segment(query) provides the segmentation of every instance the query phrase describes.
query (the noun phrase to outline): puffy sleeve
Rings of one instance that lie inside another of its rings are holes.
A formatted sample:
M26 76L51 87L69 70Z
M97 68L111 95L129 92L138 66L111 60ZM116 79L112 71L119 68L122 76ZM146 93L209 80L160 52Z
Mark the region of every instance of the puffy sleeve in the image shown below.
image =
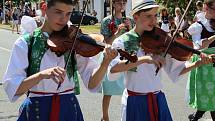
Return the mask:
M108 72L107 74L108 80L112 81L119 80L121 76L123 73L124 72L112 73L111 74L110 70ZM119 38L115 39L117 40L114 40L113 44L112 42L112 47L117 49L121 49L124 50L124 47L123 40ZM109 66L109 69L110 69L116 65L117 64L121 61L120 58L120 54L118 54L118 56L114 59L112 60Z
M167 55L166 58L166 66L165 64L164 69L170 79L174 82L175 82L179 79L180 75L179 75L181 71L185 68L185 62L183 61L179 61L173 58L169 55Z
M198 23L197 22L193 23L188 29L188 33L192 36L192 38L194 46L195 49L199 48L202 44L201 38L202 26Z
M35 29L37 28L37 24L34 18L33 18L29 16L23 16L21 20L21 26L20 24L21 32L22 35L27 33L32 34Z
M5 91L8 96L10 101L13 102L14 102L21 96L19 95L15 95L16 92L21 83L26 77L26 71L25 71L28 66L28 47L26 41L23 40L23 38L19 38L15 43L13 47L9 61L9 63L7 69L3 78L3 84Z
M99 64L96 60L96 56L92 57L84 57L80 55L78 55L76 56L77 60L77 65L79 73L84 84L87 89L91 92L97 92L101 87L101 85L96 85L98 86L93 89L89 89L88 87L89 83L89 81L93 73L99 68Z
M109 28L108 26L111 21L107 16L106 18L104 18L101 22L101 29L100 30L101 34L105 37L109 37L113 34L112 33Z

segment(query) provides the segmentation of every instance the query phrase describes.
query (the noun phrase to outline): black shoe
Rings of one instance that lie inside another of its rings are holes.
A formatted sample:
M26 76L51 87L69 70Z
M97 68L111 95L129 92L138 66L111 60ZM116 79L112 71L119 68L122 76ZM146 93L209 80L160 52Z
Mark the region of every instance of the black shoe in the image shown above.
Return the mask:
M195 113L191 114L188 116L189 121L198 121L196 120L195 119Z
M201 117L202 119L202 117L204 113L204 111L197 111L197 112L189 115L188 117L189 121L198 121Z

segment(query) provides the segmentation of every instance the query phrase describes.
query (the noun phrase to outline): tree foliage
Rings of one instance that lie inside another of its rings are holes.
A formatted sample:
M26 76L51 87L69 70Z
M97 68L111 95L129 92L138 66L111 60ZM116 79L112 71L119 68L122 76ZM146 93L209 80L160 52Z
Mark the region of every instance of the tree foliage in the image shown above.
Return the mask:
M162 6L167 8L169 13L173 15L174 15L174 11L176 7L177 7L181 8L182 12L184 12L189 2L189 0L156 0L158 3L162 5ZM192 0L191 6L189 7L188 11L187 16L194 16L195 12L196 12L196 8L195 5L197 1L198 0Z

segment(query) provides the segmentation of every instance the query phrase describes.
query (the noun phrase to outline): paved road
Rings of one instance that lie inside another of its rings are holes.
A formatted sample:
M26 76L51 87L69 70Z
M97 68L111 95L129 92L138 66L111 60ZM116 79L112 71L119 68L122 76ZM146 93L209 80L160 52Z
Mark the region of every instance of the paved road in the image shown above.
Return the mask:
M178 82L177 83L173 83L167 79L167 78L164 74L163 79L164 88L163 90L166 94L169 105L174 121L188 121L187 116L190 113L194 111L186 105L185 100L186 76ZM78 96L83 113L86 121L100 121L101 113L101 107L102 95L99 93L94 94L87 91L85 87L84 88L82 83L82 87L81 94L82 95ZM2 79L2 76L6 68L8 61L12 45L17 37L19 36L15 34L13 34L12 35L10 31L2 30L0 28L0 79ZM4 91L2 85L0 85L0 121L15 121L17 117L18 109L19 106L25 97L24 96L14 103L10 103ZM110 110L110 117L111 121L119 121L120 119L120 97L115 95L111 101ZM213 121L209 119L208 112L207 115L200 121Z

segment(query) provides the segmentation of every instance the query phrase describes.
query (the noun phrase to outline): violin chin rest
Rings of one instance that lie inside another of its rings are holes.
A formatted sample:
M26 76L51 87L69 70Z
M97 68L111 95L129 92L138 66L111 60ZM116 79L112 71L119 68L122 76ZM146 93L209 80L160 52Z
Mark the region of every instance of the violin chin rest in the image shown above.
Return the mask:
M104 36L101 34L97 34L93 33L95 34L88 34L91 38L95 39L95 40L103 42L104 40Z

